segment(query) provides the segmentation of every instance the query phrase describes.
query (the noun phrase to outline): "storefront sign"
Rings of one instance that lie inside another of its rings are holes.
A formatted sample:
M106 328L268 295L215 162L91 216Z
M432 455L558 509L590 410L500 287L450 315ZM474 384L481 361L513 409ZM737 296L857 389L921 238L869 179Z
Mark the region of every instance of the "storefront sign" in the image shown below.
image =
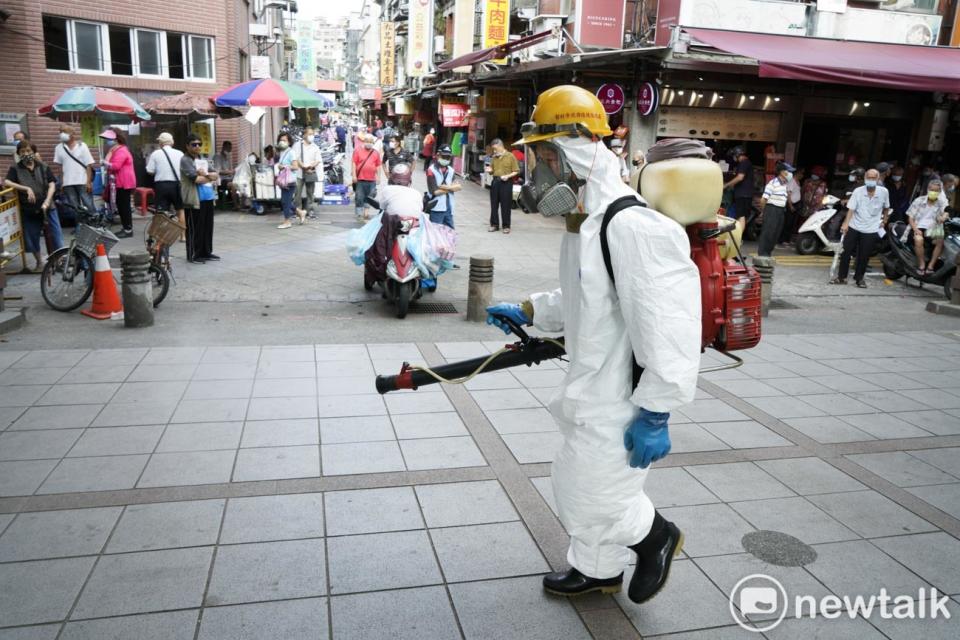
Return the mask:
M314 24L312 20L299 20L297 26L297 64L292 81L312 89L316 82L317 77L316 70L316 61L314 49Z
M673 28L679 24L679 17L681 5L681 0L658 0L657 5L657 13L655 35L655 40L654 44L657 46L666 46L670 44L673 33Z
M509 33L510 0L484 0L483 39L483 49L504 44L508 41ZM498 64L504 64L508 61L504 58L492 60Z
M847 0L817 0L817 10L821 12L844 13L847 8Z
M249 58L250 64L250 79L262 79L271 77L270 68L270 56L265 56L256 55Z
M395 36L395 24L391 21L385 21L380 23L380 85L386 87L395 85L395 55L396 51Z
M361 100L365 100L378 101L382 100L382 89L379 87L359 87L359 96Z
M201 143L201 147L200 151L201 155L210 156L213 154L213 134L212 127L209 122L195 122L191 124L191 133L196 134L200 139Z
M659 105L659 89L655 83L645 82L638 87L637 98L637 110L639 115L643 116L647 116L656 111Z
M434 7L433 0L410 0L409 10L408 29L407 76L412 77L422 77L430 71L430 64L432 44L433 18Z
M103 129L102 123L98 115L91 114L85 114L80 116L80 123L81 137L85 144L91 149L95 149L99 147L99 134Z
M486 88L484 92L481 110L507 110L516 111L518 100L518 92L515 90L492 88Z
M839 39L929 46L937 44L943 19L941 15L930 15L850 8L842 15L838 15L832 37Z
M771 2L764 0L688 0L683 2L680 9L679 24L686 27L698 27L748 32L804 36L807 30L806 3Z
M462 103L441 103L440 107L441 123L444 127L462 127L467 125L467 118L469 111L469 105Z
M610 115L618 113L623 108L625 100L624 90L620 85L607 83L601 86L597 93L598 98L602 104L606 113Z
M456 58L469 53L473 50L475 22L475 0L455 0L454 11L453 38L453 48L452 57ZM471 71L471 65L458 67L453 69L454 72L467 72Z
M574 25L574 38L581 47L613 49L620 49L623 45L625 10L626 12L626 0L574 0L575 4Z
M776 112L753 111L729 109L710 109L682 107L662 107L657 116L657 135L661 137L670 137L775 142L779 133L781 113Z
M400 98L395 98L393 108L396 115L413 115L414 109L413 101L408 99Z

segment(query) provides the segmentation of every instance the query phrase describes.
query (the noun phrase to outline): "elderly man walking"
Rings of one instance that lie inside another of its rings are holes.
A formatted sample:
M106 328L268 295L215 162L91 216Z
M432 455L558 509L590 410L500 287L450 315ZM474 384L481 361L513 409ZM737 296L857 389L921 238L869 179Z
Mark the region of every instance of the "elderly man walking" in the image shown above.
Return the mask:
M854 279L858 288L867 288L864 277L869 259L879 238L879 230L886 225L891 208L888 190L879 184L880 173L875 169L869 169L864 176L864 184L854 190L848 203L848 213L841 227L843 238L843 251L840 258L838 276L832 280L830 284L846 284L850 260L853 254L857 254Z
M77 211L85 210L88 215L93 215L95 208L92 197L92 185L94 160L88 146L81 140L77 139L75 130L72 126L65 124L60 126L60 142L55 148L53 162L60 165L62 170L62 187L63 195L72 207Z

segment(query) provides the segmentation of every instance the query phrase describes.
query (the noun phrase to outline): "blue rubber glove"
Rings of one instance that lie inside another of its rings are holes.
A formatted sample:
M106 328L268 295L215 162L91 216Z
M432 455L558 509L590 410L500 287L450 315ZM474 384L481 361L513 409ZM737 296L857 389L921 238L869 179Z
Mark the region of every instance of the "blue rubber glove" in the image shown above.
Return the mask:
M625 432L624 437L624 445L627 450L632 452L630 458L630 466L634 468L647 468L650 464L663 458L670 452L671 444L668 432L668 425L669 413L662 413L654 412L641 408L639 414Z
M486 321L488 325L495 325L507 334L511 333L509 326L494 316L495 314L509 318L521 326L529 325L531 321L522 310L520 304L501 303L487 308L488 316Z

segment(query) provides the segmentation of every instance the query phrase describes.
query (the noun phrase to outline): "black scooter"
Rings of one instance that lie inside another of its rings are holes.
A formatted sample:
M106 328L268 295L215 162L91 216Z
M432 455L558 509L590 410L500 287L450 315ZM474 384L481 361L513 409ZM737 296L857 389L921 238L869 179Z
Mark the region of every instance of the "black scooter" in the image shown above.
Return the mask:
M944 247L940 260L932 273L921 274L917 266L917 259L912 240L912 231L909 225L903 222L889 223L887 230L887 250L880 255L885 276L892 281L906 276L905 284L912 278L917 280L922 288L924 283L943 287L944 294L948 300L952 297L951 279L956 271L956 259L960 251L960 218L954 217L944 222ZM931 247L924 250L929 255Z

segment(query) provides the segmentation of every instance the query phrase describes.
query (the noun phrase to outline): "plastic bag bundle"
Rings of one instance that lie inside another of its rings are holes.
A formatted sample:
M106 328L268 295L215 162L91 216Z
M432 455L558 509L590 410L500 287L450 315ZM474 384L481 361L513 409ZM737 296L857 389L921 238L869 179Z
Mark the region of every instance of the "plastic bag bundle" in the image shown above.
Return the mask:
M348 233L346 246L348 255L355 265L361 266L364 264L366 251L374 244L376 238L379 233L382 226L382 213L373 218L361 228L352 230Z
M432 223L426 214L421 214L418 227L409 234L407 248L417 267L428 277L436 277L452 267L455 254L457 238L456 232L445 225Z

